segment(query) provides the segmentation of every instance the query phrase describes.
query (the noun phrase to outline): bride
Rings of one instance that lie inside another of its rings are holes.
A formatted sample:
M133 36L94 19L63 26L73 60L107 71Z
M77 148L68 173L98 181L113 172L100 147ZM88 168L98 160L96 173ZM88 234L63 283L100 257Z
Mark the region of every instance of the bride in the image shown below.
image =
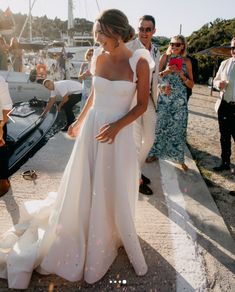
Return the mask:
M149 92L149 72L152 65L151 58L147 50L141 49L133 53L126 48L125 43L135 35L126 17L120 10L112 9L105 11L99 16L94 25L94 35L101 48L95 52L92 62L91 71L93 75L93 89L83 110L76 121L71 125L68 131L69 136L76 137L75 144L61 181L57 194L54 199L51 194L43 201L31 201L24 204L24 214L19 223L0 237L0 277L8 279L9 288L24 289L28 287L33 270L43 274L56 274L70 281L78 281L82 279L89 283L94 283L103 277L113 262L120 246L124 247L137 275L144 275L147 271L147 267L136 232L134 223L135 203L138 195L139 171L136 149L133 136L133 122L146 111ZM137 97L136 106L131 107L135 93Z

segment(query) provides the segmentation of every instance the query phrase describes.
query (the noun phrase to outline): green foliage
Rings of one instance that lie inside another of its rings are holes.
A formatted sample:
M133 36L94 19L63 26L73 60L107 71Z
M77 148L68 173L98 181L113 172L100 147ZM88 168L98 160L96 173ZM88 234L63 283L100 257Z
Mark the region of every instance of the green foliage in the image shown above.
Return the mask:
M170 39L166 37L162 36L159 36L155 37L155 35L152 39L153 44L154 43L161 48L162 47L163 47L169 44Z
M213 75L213 61L211 61L211 57L200 55L194 55L198 62L198 71L197 82L200 83L207 83L208 79Z
M187 39L188 45L188 52L191 53L196 53L207 48L209 48L215 46L220 46L229 45L232 38L235 34L235 18L230 20L225 20L217 18L214 22L211 22L206 24L202 26L202 28L197 31L192 33Z
M226 20L218 18L212 22L203 25L198 31L193 32L187 39L188 45L188 52L194 56L198 61L199 70L198 75L197 82L206 84L208 81L209 77L214 77L222 60L228 57L224 57L200 55L196 53L215 46L223 46L230 45L231 40L235 35L235 19Z
M68 29L67 28L67 21L63 21L56 17L55 19L48 19L46 15L42 17L32 17L32 33L34 38L39 37L45 40L61 40L61 33L67 33ZM74 29L69 30L69 34L72 35L75 33L84 32L90 33L92 31L93 23L84 19L75 19L75 24ZM22 28L28 15L23 15L20 13L12 14L16 25L15 30L14 36L19 36ZM29 25L27 24L23 32L22 37L25 38L29 38ZM10 37L6 37L7 40ZM1 9L0 13L2 13Z

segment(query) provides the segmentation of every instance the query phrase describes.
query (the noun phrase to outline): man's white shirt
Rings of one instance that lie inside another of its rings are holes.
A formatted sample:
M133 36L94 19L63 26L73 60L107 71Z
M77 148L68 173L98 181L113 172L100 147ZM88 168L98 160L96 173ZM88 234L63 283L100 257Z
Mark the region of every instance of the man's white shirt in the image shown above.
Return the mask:
M230 76L230 74L233 69L235 65L235 58L233 57L234 58L230 58L229 63L227 67L227 75ZM233 99L235 102L235 83L234 81L233 92Z
M156 103L158 92L158 83L159 75L158 77L159 69L159 65L160 53L158 49L152 43L151 45L151 50L149 51L151 56L155 63L155 67L150 71L150 79L152 95L154 102ZM138 49L142 49L143 47L145 50L145 47L137 37L136 39L129 41L131 42L126 43L126 47L130 50L134 52L135 51Z
M54 89L55 90L51 91L51 97L59 96L64 97L65 95L78 94L82 92L82 85L80 82L71 80L64 80L60 81L54 81Z

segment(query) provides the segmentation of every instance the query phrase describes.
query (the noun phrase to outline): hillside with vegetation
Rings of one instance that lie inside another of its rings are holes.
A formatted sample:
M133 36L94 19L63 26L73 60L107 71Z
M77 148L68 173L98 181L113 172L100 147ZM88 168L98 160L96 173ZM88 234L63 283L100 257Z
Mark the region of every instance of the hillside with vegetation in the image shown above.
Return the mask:
M62 34L68 34L72 35L76 33L80 34L84 33L88 33L88 34L92 32L93 23L92 22L82 18L76 18L74 22L74 28L68 31L67 26L67 21L63 21L56 17L55 19L49 19L46 15L41 17L32 17L32 32L33 38L39 38L43 40L61 40ZM27 18L27 14L16 13L18 14L12 14L15 24L15 30L14 35L19 36L25 22ZM29 25L26 25L24 30L22 34L22 38L29 38ZM0 10L0 19L3 14L4 16L4 12Z
M206 24L202 26L199 30L194 32L187 38L188 46L188 52L194 56L198 60L199 69L198 76L196 81L199 83L207 83L208 79L213 76L216 72L221 61L227 57L214 56L202 55L197 53L201 51L211 47L220 46L229 46L232 38L235 36L235 18L228 20L220 19L218 18L214 21Z
M204 25L199 30L194 32L187 38L188 44L188 49L189 53L196 53L207 48L209 48L215 46L222 46L229 45L232 37L235 35L235 17L234 19L226 20L218 18L213 22L211 22Z
M213 76L218 66L224 57L202 55L197 53L203 50L216 46L224 46L229 45L232 38L235 34L235 18L227 20L218 18L212 22L209 22L202 26L199 30L195 31L187 38L188 46L188 53L197 59L199 67L199 73L196 79L197 82L202 83L206 83L211 76ZM42 40L61 40L61 36L68 33L71 36L78 34L90 34L92 31L93 23L85 19L76 18L74 22L74 28L68 31L67 26L67 21L63 21L56 17L55 19L48 19L46 15L42 17L32 17L32 33L34 38L39 38ZM18 36L19 35L27 17L27 15L18 13L19 14L12 14L15 24L15 31L14 35ZM165 51L169 43L169 38L162 36L153 37L153 40L160 48L161 53ZM27 25L24 30L22 35L23 39L29 37L29 26ZM0 16L4 13L0 9Z

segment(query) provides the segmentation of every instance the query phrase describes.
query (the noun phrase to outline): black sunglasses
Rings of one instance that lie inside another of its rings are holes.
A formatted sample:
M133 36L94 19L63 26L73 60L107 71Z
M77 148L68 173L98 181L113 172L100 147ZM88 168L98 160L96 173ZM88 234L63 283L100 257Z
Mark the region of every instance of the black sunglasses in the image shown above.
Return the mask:
M235 46L233 46L229 48L232 50L235 50Z
M139 32L146 32L147 33L152 31L152 28L150 27L145 27L147 28L141 27L138 28Z
M183 45L183 43L170 43L171 46L174 47L172 46L179 47L182 45Z

